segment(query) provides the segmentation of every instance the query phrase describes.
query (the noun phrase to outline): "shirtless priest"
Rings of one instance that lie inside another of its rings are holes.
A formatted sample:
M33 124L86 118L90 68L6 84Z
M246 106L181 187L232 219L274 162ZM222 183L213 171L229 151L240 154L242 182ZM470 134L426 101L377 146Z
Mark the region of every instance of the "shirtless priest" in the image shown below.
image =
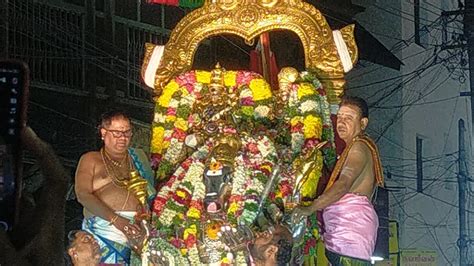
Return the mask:
M337 162L324 193L312 202L310 206L296 208L292 216L298 220L316 211L323 211L323 217L325 230L323 236L326 249L326 256L332 265L370 265L370 258L374 250L377 236L378 218L371 201L377 186L383 186L383 179L381 165L377 148L375 144L364 132L368 122L368 105L363 99L356 97L343 97L337 116L337 132L346 145L346 147Z
M85 153L80 159L75 176L75 189L78 200L84 207L84 217L82 229L93 235L99 243L101 250L101 263L114 264L129 264L132 252L140 249L133 244L143 237L143 233L138 224L134 223L137 212L140 208L140 202L131 191L127 189L127 184L130 179L131 171L135 170L149 182L149 188L152 181L151 169L144 153L129 147L132 135L132 131L130 118L122 111L112 111L103 114L99 128L101 137L104 144L100 151L93 151Z

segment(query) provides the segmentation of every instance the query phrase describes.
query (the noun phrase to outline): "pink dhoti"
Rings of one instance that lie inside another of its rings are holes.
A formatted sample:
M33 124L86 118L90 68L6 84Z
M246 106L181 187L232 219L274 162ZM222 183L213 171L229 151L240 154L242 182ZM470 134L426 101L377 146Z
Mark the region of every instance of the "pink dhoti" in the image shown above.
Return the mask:
M325 246L329 251L342 255L365 260L369 260L374 251L377 237L378 221L378 217L372 204L366 196L359 195L351 193L347 193L338 201L324 209L323 216L325 232L323 234Z

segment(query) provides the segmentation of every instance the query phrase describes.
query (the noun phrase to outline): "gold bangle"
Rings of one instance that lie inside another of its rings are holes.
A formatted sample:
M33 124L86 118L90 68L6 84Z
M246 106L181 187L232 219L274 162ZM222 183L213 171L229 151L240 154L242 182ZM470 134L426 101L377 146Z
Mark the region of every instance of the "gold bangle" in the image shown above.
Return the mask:
M113 225L116 221L118 219L118 215L117 214L110 220L109 225Z

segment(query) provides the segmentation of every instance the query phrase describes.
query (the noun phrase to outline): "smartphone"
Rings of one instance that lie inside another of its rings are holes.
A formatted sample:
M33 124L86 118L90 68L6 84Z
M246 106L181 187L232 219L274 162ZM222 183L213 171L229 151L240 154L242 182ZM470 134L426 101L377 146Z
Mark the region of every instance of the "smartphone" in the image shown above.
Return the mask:
M23 154L20 132L26 123L26 118L29 89L29 71L27 66L24 62L12 60L0 60L0 230L10 230L17 221L19 213L19 205L21 194L23 163L22 164Z

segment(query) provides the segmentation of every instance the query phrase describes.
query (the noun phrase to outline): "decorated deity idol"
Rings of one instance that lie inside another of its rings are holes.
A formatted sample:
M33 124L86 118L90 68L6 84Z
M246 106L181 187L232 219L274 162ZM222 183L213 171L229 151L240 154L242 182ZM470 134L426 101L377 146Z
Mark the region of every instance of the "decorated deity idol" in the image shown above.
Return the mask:
M254 225L258 214L262 212L262 208L272 208L285 212L304 201L314 198L318 181L324 164L331 164L334 160L333 138L328 104L319 81L308 73L298 74L274 96L268 84L260 75L245 71L227 71L218 66L212 71L190 71L171 80L158 98L153 126L152 159L156 169L156 178L163 183L152 205L153 224L193 265L208 264L218 264L231 261L243 260L244 255L226 253L216 234L223 225L233 227ZM266 200L262 200L264 189L269 184L277 162L281 167L276 182L270 184ZM296 71L285 69L286 73L292 74ZM279 110L278 115L274 113L275 105Z

